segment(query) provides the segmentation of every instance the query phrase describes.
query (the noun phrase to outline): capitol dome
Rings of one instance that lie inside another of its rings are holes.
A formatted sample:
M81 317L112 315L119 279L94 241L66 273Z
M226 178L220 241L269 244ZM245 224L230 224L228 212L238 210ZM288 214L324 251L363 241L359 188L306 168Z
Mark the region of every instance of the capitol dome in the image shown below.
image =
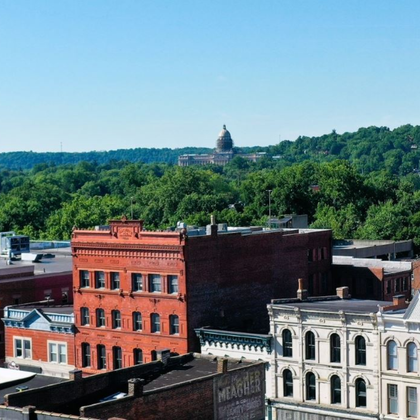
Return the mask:
M226 125L223 125L223 128L219 134L217 142L217 151L220 152L228 152L232 151L233 145L233 141L231 137L230 132L226 129Z

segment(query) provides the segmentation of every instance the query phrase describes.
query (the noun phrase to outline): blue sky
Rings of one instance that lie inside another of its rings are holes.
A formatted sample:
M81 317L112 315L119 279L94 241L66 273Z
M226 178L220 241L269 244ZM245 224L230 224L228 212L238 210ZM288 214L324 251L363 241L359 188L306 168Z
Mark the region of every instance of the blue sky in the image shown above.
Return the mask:
M237 146L266 145L303 135L321 135L335 129L340 133L371 125L394 127L408 123L420 125L420 0L307 0L223 0L202 1L196 0L1 0L0 5L0 152L18 150L51 151L70 151L106 150L121 148L202 146L214 147L219 130L226 124Z

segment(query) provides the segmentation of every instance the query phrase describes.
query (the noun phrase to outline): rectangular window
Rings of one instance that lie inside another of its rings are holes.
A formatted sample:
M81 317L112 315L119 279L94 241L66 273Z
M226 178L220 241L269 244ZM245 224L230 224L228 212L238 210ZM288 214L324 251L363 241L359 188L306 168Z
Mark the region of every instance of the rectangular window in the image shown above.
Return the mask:
M386 294L391 294L392 286L392 281L390 280L389 279L386 283Z
M90 287L89 275L89 271L85 270L80 270L80 286L81 288L85 288Z
M32 358L31 351L31 341L30 339L20 338L15 338L14 342L15 346L15 357L17 357L25 359L30 359Z
M170 294L177 294L179 290L178 287L178 276L174 275L169 275L168 278L168 290Z
M121 314L119 310L113 310L112 313L112 323L113 329L117 329L121 328Z
M88 343L82 343L82 367L90 367L91 365L91 355L90 344Z
M409 417L413 417L417 418L417 388L413 387L407 387L407 414Z
M81 310L81 324L82 326L91 324L90 323L89 314L89 309L86 307L82 307Z
M120 369L123 367L122 364L122 351L121 347L113 347L113 364L114 369Z
M104 345L98 345L97 348L98 365L98 369L100 370L102 369L106 369L106 349Z
M398 414L398 386L394 384L388 384L388 412L391 414Z
M142 329L142 316L140 312L133 312L133 330L136 331L141 331Z
M102 271L96 271L95 274L95 288L105 288L105 273Z
M96 309L96 326L99 327L105 327L106 325L105 317L105 313L104 309L100 308Z
M116 272L111 272L111 288L115 290L116 289L120 289L120 273Z
M308 262L312 262L314 260L313 257L313 251L314 250L311 249L307 250L307 252Z
M150 292L157 293L161 293L162 286L161 281L161 276L157 274L150 274L149 277L149 288Z
M143 281L142 274L136 273L132 273L132 291L136 292L143 291Z
M134 364L142 364L143 362L143 353L141 349L136 348L135 350L134 348L133 354L134 360Z
M50 342L49 345L49 361L53 363L67 364L67 345L64 343L60 343Z

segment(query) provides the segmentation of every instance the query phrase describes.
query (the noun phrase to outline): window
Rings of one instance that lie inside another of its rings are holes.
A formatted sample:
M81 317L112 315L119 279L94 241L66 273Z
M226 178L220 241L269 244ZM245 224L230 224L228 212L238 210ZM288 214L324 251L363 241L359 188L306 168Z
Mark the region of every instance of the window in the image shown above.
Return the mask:
M395 341L389 341L387 345L387 364L388 364L387 368L390 370L398 370L398 366L397 345Z
M314 260L313 257L313 251L312 249L308 249L307 252L308 262L312 262Z
M82 343L81 347L82 349L82 367L90 367L91 365L91 355L90 344L88 343Z
M111 289L120 289L120 273L116 272L111 272Z
M292 342L292 335L290 331L291 330L285 329L282 333L283 356L284 357L292 357L293 353Z
M408 344L407 349L407 368L408 372L417 372L418 370L418 354L417 347L415 343L412 342Z
M311 360L315 360L315 335L310 331L306 333L305 338L305 355L306 359Z
M105 313L104 309L100 308L99 308L97 309L96 310L96 326L99 327L105 327L106 325Z
M177 294L179 290L178 285L178 276L174 275L169 275L168 278L168 292L171 294Z
M133 351L134 364L142 364L143 362L143 353L141 349L135 348Z
M95 274L95 288L105 288L105 273L102 271L96 271Z
M121 347L113 347L113 366L114 370L116 369L120 369L123 367L122 364L122 351Z
M315 400L316 398L316 380L315 376L312 372L308 372L306 376L306 400Z
M169 319L170 325L170 334L173 335L179 334L179 317L176 315L170 315Z
M85 307L81 307L81 324L82 326L87 325L89 325L90 321L89 316L89 308Z
M408 289L408 278L406 277L404 277L403 280L402 290L405 291L409 290Z
M90 271L84 270L80 270L80 286L81 288L85 288L90 287L89 272Z
M366 365L366 344L365 340L363 336L357 336L355 342L355 350L356 354L355 355L355 359L356 365Z
M143 281L142 274L136 273L132 273L132 291L143 291Z
M121 314L119 310L114 310L111 312L112 316L112 327L113 329L117 329L121 328Z
M407 387L407 415L410 417L416 417L417 419L417 388L413 387Z
M366 407L367 402L366 393L366 385L364 380L360 378L359 377L356 381L356 407Z
M30 339L20 338L15 338L14 342L15 346L15 357L26 359L30 359L32 358L31 349L31 341Z
M334 404L341 404L341 383L340 378L336 375L335 375L331 377L331 403Z
M150 292L156 293L160 293L161 291L161 276L157 274L150 274L149 277L149 288Z
M386 283L386 294L391 294L392 286L392 281L390 280L389 279Z
M154 313L152 314L151 315L151 332L154 333L160 333L160 318L159 314Z
M49 342L49 361L53 363L67 364L67 344L65 343L61 343Z
M388 384L388 413L393 414L398 414L398 389L397 385L393 384Z
M142 329L142 316L140 312L133 312L133 331L141 331Z
M330 361L336 363L340 363L341 359L341 347L340 338L338 334L332 334L330 338Z
M292 374L290 370L286 369L283 373L283 395L286 397L293 397L293 378Z
M97 348L97 359L98 364L97 365L98 369L106 369L106 349L104 345L98 345Z

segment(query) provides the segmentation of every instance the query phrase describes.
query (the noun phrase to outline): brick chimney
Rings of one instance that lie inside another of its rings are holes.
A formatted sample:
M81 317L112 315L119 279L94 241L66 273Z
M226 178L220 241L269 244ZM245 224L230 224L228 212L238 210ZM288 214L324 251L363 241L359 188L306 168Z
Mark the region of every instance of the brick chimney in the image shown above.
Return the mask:
M297 298L300 299L302 301L307 300L308 296L308 292L306 288L305 290L303 284L303 279L301 278L298 279L298 283Z
M397 295L393 296L393 306L396 308L394 309L404 308L407 306L405 300L405 295L401 294L399 295Z
M133 378L128 380L128 395L131 396L135 397L139 397L143 395L143 390L145 382L143 379L135 378Z
M217 361L217 373L227 373L228 369L228 360L224 358L218 358Z
M82 379L82 370L78 369L75 369L69 372L69 379L74 381L78 381Z
M344 287L340 287L336 288L336 292L337 296L341 298L342 299L350 299L351 297L350 293L349 295L349 290L348 286L342 286Z

